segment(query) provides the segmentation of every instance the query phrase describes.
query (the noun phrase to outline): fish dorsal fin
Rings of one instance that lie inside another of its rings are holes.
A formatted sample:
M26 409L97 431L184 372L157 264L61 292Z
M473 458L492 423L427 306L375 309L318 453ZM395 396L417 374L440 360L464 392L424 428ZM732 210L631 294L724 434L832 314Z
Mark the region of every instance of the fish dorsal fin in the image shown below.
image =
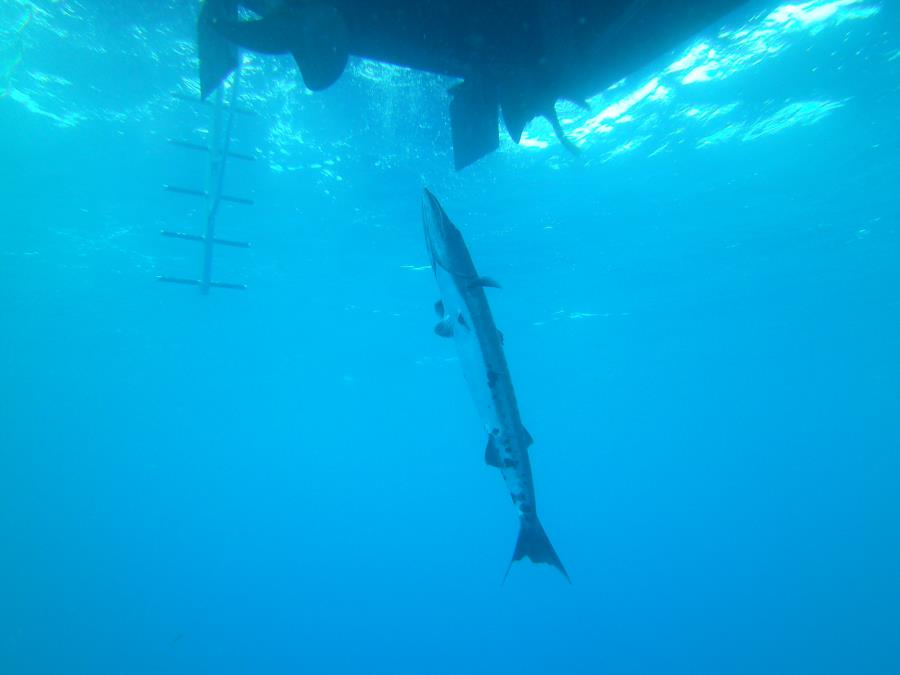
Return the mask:
M522 425L520 432L521 436L527 447L533 446L534 441L532 437L526 428Z
M484 276L480 276L470 282L470 287L489 287L499 289L503 287L495 280L489 277Z
M450 319L450 317L445 317L437 322L434 327L434 332L439 336L446 338L453 337L453 323Z
M439 317L444 318L445 314L444 304L443 304L442 300L437 300L434 304L434 308L435 312Z
M494 438L493 436L489 435L485 451L485 460L486 464L493 467L500 468L501 464L500 454Z

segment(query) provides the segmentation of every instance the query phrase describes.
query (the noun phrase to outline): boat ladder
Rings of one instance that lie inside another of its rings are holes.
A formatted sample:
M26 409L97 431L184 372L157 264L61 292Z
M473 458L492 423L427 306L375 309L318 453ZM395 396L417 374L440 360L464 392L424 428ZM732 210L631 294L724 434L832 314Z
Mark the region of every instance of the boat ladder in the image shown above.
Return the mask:
M212 123L207 144L169 138L168 142L175 146L208 154L207 188L202 190L166 184L162 187L167 192L203 198L205 202L205 224L203 235L169 230L161 230L161 236L196 242L203 245L203 258L200 278L189 278L169 276L157 276L160 282L195 286L206 296L212 288L238 290L247 289L245 284L216 281L212 280L213 252L216 246L226 246L240 248L251 248L248 242L221 238L216 236L216 220L221 202L250 206L254 202L250 199L222 194L226 161L230 159L253 161L253 156L232 151L230 147L232 130L235 114L254 114L250 111L237 106L237 100L240 71L235 70L227 101L222 86L218 88L211 104L191 97L176 95L180 99L212 106Z

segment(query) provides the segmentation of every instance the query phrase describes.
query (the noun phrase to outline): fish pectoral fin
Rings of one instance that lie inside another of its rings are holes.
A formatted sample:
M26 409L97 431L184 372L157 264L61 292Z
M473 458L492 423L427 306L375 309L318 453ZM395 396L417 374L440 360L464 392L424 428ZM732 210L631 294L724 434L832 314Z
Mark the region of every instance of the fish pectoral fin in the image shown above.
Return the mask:
M446 313L444 307L442 300L437 300L434 304L434 309L436 314L440 317L444 317Z
M489 277L484 276L480 276L473 280L470 284L471 287L488 287L500 289L503 287L497 281Z
M503 346L505 342L503 333L498 328L497 332L498 336L501 346Z
M498 468L501 468L501 460L499 450L495 442L495 438L489 435L485 451L485 461L487 465Z
M453 336L453 322L449 319L451 318L446 316L434 325L434 332L441 337L448 338Z
M467 330L471 330L469 325L464 316L462 312L459 312L457 316L457 322Z

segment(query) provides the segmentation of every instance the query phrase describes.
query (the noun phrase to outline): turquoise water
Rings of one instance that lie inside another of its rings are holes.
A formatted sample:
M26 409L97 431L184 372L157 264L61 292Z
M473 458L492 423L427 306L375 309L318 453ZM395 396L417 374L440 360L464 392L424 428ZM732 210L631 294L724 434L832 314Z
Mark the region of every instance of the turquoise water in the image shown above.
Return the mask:
M211 292L156 282L157 275L198 276L200 246L158 236L161 229L202 232L201 204L161 190L163 184L203 187L204 157L167 143L168 137L204 142L211 111L171 95L197 93L192 4L6 1L0 7L0 571L0 673L310 673L315 674L900 673L900 388L900 8L893 0L753 4L591 101L590 112L560 107L563 126L583 148L578 159L563 151L545 122L532 123L521 147L504 140L500 151L459 174L452 172L444 79L357 61L335 87L316 95L304 91L290 60L246 55L239 100L256 114L235 119L233 148L259 160L228 163L224 190L256 204L224 205L217 224L221 237L252 241L252 249L217 249L213 277L249 288ZM483 465L484 437L451 345L433 334L436 289L421 233L422 186L431 188L464 234L479 271L504 285L489 294L528 429L541 518L574 583L547 566L518 562L501 585L517 532L516 515L497 471Z

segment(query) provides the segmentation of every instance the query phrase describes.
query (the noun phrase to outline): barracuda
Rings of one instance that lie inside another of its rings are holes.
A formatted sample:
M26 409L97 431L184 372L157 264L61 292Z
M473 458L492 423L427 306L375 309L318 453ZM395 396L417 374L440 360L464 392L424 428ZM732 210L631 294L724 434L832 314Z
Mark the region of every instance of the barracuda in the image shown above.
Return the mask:
M485 463L500 470L519 516L520 532L507 574L513 562L526 557L537 563L546 563L555 567L569 580L568 575L538 519L532 473L528 450L533 441L521 421L513 385L503 349L503 337L494 322L484 288L498 286L492 279L479 276L460 232L450 220L435 197L425 189L423 201L423 221L425 237L441 299L434 305L439 318L435 331L439 336L454 339L465 378L488 437L485 452Z

